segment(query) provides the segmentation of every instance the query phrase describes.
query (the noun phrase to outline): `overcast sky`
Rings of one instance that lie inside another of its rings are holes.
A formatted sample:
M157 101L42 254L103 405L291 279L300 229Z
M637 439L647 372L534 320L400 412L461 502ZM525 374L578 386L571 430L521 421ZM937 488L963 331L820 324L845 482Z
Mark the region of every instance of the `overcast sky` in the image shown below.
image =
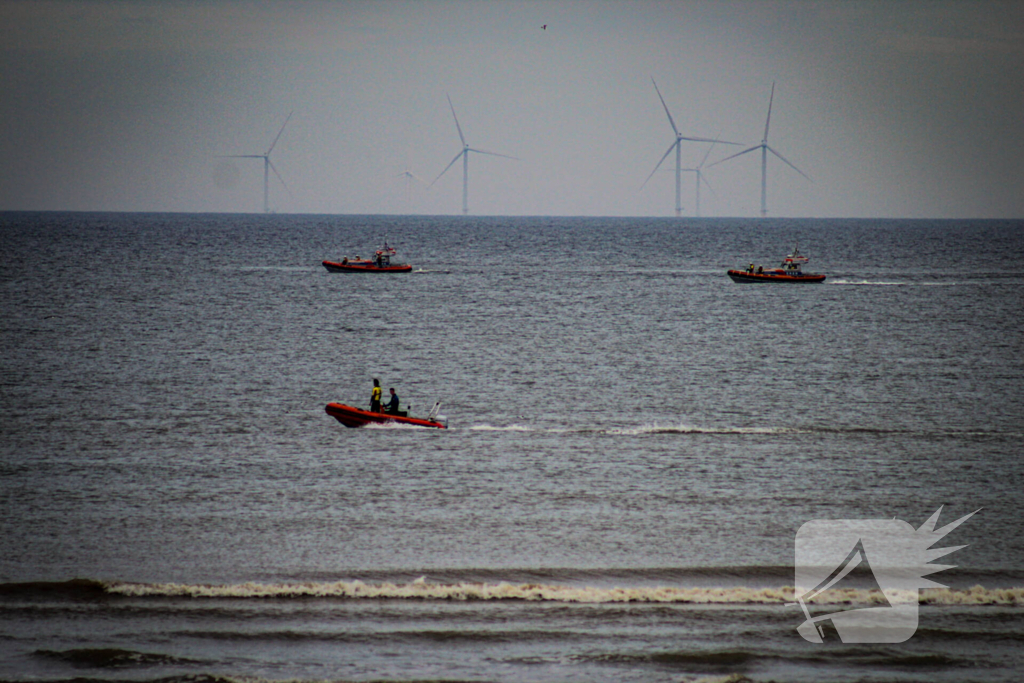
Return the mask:
M463 147L445 95L449 95L468 145L518 158L470 155L469 212L480 215L671 216L674 212L674 155L642 186L675 137L651 79L656 81L681 135L742 142L744 147L715 146L707 160L700 207L703 216L757 216L760 212L760 150L709 168L716 161L761 142L773 81L775 89L768 143L811 180L769 155L767 180L769 217L1024 217L1024 2L724 2L453 2L48 1L0 2L0 210L262 211L263 160L222 156L265 153L292 111L270 157L286 186L271 175L269 206L278 212L459 214L462 206L462 161L427 188ZM709 150L706 143L683 142L682 166L695 167ZM695 216L695 174L683 173L683 216Z

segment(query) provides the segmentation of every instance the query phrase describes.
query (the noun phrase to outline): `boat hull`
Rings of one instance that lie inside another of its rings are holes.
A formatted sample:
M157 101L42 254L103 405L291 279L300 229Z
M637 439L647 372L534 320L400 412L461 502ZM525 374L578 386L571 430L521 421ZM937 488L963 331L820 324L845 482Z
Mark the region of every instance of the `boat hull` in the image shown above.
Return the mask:
M735 270L730 270L726 272L734 282L745 283L765 283L769 282L784 283L820 283L825 281L826 276L822 274L803 274L797 275L774 272L752 273L747 271Z
M346 263L326 261L326 260L321 263L329 272L362 272L385 273L400 273L412 271L412 265L406 264L399 264L384 266L378 266L372 262L352 262Z
M351 428L361 427L370 424L384 424L390 422L432 428L447 429L446 424L433 420L396 415L380 412L373 412L338 403L333 402L326 405L325 411L345 426Z

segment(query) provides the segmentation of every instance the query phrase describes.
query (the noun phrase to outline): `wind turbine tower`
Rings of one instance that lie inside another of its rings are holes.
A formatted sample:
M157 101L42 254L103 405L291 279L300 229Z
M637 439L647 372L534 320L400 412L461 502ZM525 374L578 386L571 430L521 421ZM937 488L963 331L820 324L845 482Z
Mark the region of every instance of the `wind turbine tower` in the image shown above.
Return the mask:
M701 183L707 184L709 190L713 190L710 184L703 175L703 167L707 160L715 144L714 141L709 147L702 160L696 167L683 169L683 171L695 173L696 178L695 209L695 217L701 217L700 200Z
M670 153L675 149L675 214L677 218L682 215L681 194L681 175L682 171L681 162L681 141L709 142L736 145L741 143L730 142L706 138L683 136L679 131L660 92L652 76L652 81L675 135L675 139L641 187L641 190L647 183Z
M409 209L411 198L411 191L413 180L424 184L424 181L409 170L406 170L401 173L395 175L394 177L405 177L405 198L406 210Z
M453 116L462 145L462 149L436 178L429 184L428 189L433 186L461 156L463 163L463 185L462 212L464 215L468 214L468 163L469 153L473 152L512 159L517 159L516 157L483 150L470 147L465 138L462 131L453 107L450 97L446 94Z
M761 165L761 217L763 218L767 216L766 182L768 151L773 154L806 179L811 181L809 177L779 153L768 145L768 137L772 105L774 94L775 84L773 81L763 139L761 143L712 164L714 166L760 148L762 154Z
M289 190L283 179L271 162L270 157L272 151L281 136L291 117L294 112L290 112L283 125L267 150L265 154L233 155L227 155L221 158L260 158L264 160L263 201L263 212L269 213L269 175L272 170L287 191Z

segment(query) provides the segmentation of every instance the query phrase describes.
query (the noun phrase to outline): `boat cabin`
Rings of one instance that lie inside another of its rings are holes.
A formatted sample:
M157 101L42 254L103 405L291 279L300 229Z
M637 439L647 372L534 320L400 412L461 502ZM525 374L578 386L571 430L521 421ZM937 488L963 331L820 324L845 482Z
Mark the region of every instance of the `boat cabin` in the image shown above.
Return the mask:
M782 270L787 274L799 275L802 271L802 266L809 262L809 258L799 253L798 249L795 248L792 253L786 256L781 265Z

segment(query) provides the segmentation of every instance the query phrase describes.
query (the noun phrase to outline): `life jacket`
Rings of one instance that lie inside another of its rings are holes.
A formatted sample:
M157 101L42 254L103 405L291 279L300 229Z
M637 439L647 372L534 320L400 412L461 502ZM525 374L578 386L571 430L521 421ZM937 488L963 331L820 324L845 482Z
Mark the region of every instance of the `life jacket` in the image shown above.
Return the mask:
M382 391L380 387L375 386L372 391L371 400L376 401L380 401L381 397Z

